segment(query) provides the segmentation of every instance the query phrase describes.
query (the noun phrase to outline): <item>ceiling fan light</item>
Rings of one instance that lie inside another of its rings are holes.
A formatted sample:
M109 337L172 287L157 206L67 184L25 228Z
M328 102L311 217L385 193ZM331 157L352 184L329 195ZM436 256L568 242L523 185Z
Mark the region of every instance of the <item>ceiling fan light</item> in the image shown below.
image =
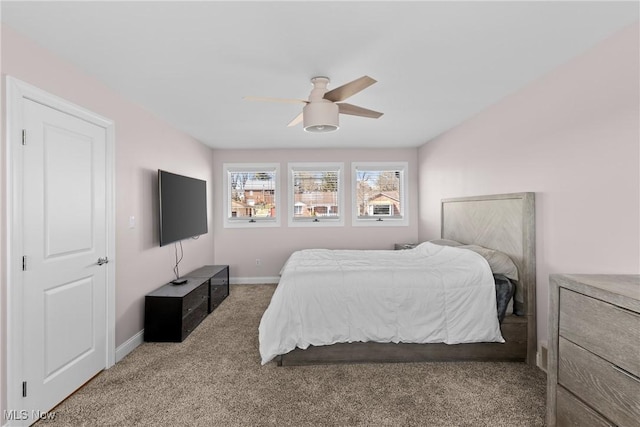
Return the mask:
M305 128L303 129L306 131L312 133L326 133L335 131L339 129L339 127L335 125L312 125Z
M339 106L333 103L326 101L320 101L307 104L303 109L303 127L306 132L317 133L324 133L336 131L339 127L339 123L338 119L339 115Z

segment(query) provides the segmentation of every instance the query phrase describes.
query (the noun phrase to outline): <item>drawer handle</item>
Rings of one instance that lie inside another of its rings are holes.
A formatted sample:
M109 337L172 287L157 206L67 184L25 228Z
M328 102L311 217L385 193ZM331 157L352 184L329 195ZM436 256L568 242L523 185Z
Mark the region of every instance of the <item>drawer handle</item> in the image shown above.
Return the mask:
M640 377L637 376L617 366L612 364L611 367L615 370L621 373L635 381L640 383Z

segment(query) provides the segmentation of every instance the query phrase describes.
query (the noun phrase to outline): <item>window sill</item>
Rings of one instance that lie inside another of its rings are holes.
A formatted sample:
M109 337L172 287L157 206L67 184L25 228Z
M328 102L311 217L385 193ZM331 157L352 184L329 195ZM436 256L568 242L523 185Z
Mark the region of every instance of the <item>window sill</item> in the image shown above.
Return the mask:
M353 219L352 226L357 227L383 227L406 226L410 225L407 218L399 219L383 219L382 220L378 219Z
M223 226L225 228L256 228L275 227L279 227L280 223L279 219L274 219L270 220L256 220L252 222L249 220L225 220Z
M319 227L344 227L344 219L323 219L319 218L317 221L311 220L297 220L289 219L288 223L289 227L306 227L310 228Z

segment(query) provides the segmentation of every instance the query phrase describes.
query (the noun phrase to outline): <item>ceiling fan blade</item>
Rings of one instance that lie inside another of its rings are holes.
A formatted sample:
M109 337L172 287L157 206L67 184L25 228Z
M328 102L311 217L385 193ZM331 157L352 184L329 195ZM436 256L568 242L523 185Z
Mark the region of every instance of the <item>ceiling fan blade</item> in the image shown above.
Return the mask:
M336 88L329 91L324 94L323 98L328 100L334 102L342 101L365 89L378 81L368 76L363 76L353 81Z
M298 99L292 99L276 98L264 97L246 96L242 98L250 101L273 102L287 103L296 104L307 104L309 101Z
M303 121L303 112L299 112L301 113L295 117L295 118L286 126L291 127L295 126Z
M377 118L382 117L383 113L367 109L361 107L346 103L336 103L339 107L339 113L344 114L366 117L371 118Z

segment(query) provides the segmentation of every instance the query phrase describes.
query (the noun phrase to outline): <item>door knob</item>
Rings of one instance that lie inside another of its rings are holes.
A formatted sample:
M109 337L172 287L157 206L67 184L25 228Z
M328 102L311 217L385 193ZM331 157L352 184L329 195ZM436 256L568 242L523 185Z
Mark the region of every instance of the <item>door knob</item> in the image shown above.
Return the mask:
M100 257L99 259L98 257L97 265L99 265L100 266L109 262L108 257Z

